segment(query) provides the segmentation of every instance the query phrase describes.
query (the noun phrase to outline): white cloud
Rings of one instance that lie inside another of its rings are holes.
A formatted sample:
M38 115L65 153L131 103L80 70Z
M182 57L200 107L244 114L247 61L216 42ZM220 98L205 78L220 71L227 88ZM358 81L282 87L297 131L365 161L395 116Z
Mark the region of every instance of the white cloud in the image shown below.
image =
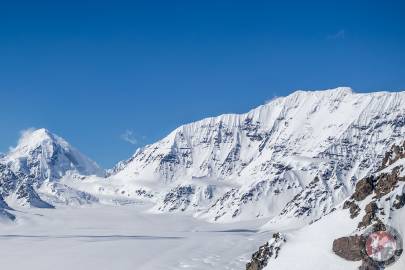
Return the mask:
M24 129L20 131L20 137L18 143L20 143L30 136L31 136L31 134L37 129L33 127L29 127L31 128Z
M134 145L138 144L138 140L135 136L132 130L127 130L122 134L121 134L120 138L125 141L129 143Z
M24 143L31 135L36 129L37 128L31 127L30 128L24 129L19 132L20 134L20 136L17 142L17 146ZM10 146L9 149L10 152L16 149L16 147Z
M337 32L333 34L327 36L327 38L332 40L343 39L345 38L345 30L342 29Z

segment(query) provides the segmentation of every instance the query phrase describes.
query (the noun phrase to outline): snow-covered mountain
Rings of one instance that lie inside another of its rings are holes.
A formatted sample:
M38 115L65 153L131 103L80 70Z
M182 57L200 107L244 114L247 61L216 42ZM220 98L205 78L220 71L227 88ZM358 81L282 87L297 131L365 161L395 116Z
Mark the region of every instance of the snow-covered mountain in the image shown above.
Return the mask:
M405 142L389 148L377 171L358 181L352 195L342 203L338 205L336 209L315 223L296 230L270 222L262 227L262 231L277 231L269 241L262 246L252 255L252 259L246 266L246 270L275 269L282 270L295 269L298 264L300 269L332 269L336 270L353 269L381 269L363 253L365 239L361 240L372 227L385 231L387 225L395 229L403 237L405 230ZM403 269L405 259L402 255L395 264L390 265L389 270Z
M4 155L0 159L0 194L6 201L20 205L24 205L44 208L53 207L51 204L43 200L38 193L37 189L44 186L55 186L60 179L67 175L81 175L79 176L93 175L104 176L104 171L97 164L86 157L70 145L62 138L51 133L45 129L25 131L22 135L17 146Z
M161 224L167 220L170 228L177 228L166 237L177 241L164 241L165 236L150 239L161 239L165 250L171 251L159 257L164 266L170 256L174 269L192 266L198 261L202 269L224 265L221 269L236 269L246 262L249 255L254 253L247 269L326 269L337 270L350 269L362 263L343 260L331 251L346 252L335 240L353 236L378 223L388 224L396 228L402 235L405 231L405 190L404 183L405 162L405 92L354 93L349 87L321 91L298 91L286 97L275 99L244 114L228 114L205 119L178 127L166 137L155 143L138 149L130 159L120 162L106 173L63 139L44 129L25 132L14 149L0 156L0 223L16 219L20 226L9 226L7 230L26 234L37 221L56 233L68 219L75 235L88 235L88 223L100 225L95 231L105 232L106 215L115 229L111 235L135 235L142 226L150 230L145 235L162 234ZM96 207L81 207L82 216L75 216L74 211L60 205L78 206L93 203L101 204ZM245 221L237 224L210 224L193 219L188 215L213 222ZM187 215L151 215L147 212L181 212ZM21 206L60 209L19 211ZM401 262L393 266L393 270L403 267L405 260L402 255ZM127 207L112 207L104 204L134 204ZM123 218L124 223L109 217L112 211L117 218ZM149 228L149 222L156 218L159 224ZM85 223L76 222L94 212ZM151 264L148 269L158 269L161 264ZM184 256L184 250L194 250L192 255ZM230 265L220 261L236 258ZM173 253L166 245L170 243L177 251ZM152 209L149 204L138 203L138 200L152 202ZM224 243L217 246L217 239L222 239ZM178 249L179 240L184 241L182 247ZM138 261L145 262L142 254ZM126 226L134 220L134 226ZM181 235L189 229L190 234ZM236 234L242 239L237 241Z
M405 92L380 92L363 94L355 93L349 88L337 88L323 91L298 91L286 97L275 99L244 114L228 114L210 118L181 126L160 141L137 150L131 158L121 162L110 171L109 181L121 184L116 192L139 198L139 189L143 191L156 202L155 211L184 211L209 220L223 222L271 216L273 222L279 223L298 217L305 223L312 222L330 211L352 193L357 181L377 169L387 148L405 136Z
M95 162L86 157L77 150L68 144L65 140L58 136L53 134L47 130L42 128L42 129L24 131L16 147L11 149L11 151L1 159L1 162L9 165L13 171L17 171L31 176L40 181L48 180L53 181L61 178L69 172L77 173L81 175L98 175L102 176L104 172Z
M25 132L19 141L18 145L0 158L0 190L5 202L41 207L49 207L55 203L78 204L98 202L101 196L125 203L135 199L153 201L153 212L184 212L210 221L223 222L269 217L273 223L280 224L298 219L303 224L310 223L328 213L352 193L357 182L377 169L387 148L402 139L405 133L405 92L390 93L382 92L364 94L354 93L349 87L320 91L298 91L286 97L275 99L244 114L227 114L180 126L160 141L137 150L130 159L120 162L104 176L104 171L61 138L44 129Z

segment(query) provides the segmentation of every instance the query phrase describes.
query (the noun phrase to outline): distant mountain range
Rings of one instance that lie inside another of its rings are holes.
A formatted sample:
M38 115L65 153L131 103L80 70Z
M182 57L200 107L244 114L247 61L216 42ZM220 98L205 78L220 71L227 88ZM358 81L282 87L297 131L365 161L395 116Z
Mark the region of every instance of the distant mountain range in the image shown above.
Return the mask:
M0 215L5 219L12 219L12 208L23 206L36 207L55 207L59 204L101 203L109 200L118 203L129 203L136 200L153 202L152 212L182 212L213 222L228 222L266 217L270 218L270 223L292 223L299 226L314 222L331 211L353 193L357 182L378 169L387 149L405 138L405 92L380 92L363 94L355 93L348 87L321 91L298 91L288 96L275 99L244 114L227 114L206 119L178 127L166 137L155 143L141 148L129 159L118 163L114 168L104 171L61 138L43 129L28 132L24 134L15 148L0 157Z

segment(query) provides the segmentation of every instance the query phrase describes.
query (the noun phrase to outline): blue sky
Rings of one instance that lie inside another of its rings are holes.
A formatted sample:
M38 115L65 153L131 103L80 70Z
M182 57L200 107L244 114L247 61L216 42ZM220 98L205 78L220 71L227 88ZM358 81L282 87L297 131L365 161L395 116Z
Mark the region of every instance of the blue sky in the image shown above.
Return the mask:
M90 1L7 1L0 2L0 83L1 105L0 151L4 152L17 141L20 131L32 127L44 127L60 135L104 167L108 168L118 161L129 157L139 146L156 141L179 125L206 117L231 112L242 113L276 96L286 95L297 89L323 89L349 85L356 91L405 90L405 5L403 1L342 1Z

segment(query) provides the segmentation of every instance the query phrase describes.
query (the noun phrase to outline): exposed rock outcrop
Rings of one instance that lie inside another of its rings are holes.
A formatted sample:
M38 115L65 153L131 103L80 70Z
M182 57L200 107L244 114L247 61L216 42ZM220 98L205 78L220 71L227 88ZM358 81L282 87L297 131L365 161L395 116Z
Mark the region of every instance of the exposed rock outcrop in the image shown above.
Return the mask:
M343 203L343 209L349 209L351 219L355 218L362 212L359 206L360 203L370 196L372 196L371 200L364 208L365 213L358 225L358 228L365 228L373 223L381 223L380 217L385 215L383 207L379 208L382 198L386 201L391 201L390 196L391 193L397 190L399 194L394 194L390 207L395 210L402 208L405 204L405 194L398 189L400 183L405 181L404 172L405 174L405 169L402 165L398 165L388 172L385 171L386 166L381 166L383 171L379 171L358 181L353 195ZM394 153L396 153L396 157L402 157L402 153L398 150L390 150ZM389 165L394 164L386 159L384 162ZM394 149L403 149L401 148L391 147ZM394 162L399 160L401 158L396 158ZM391 157L394 154L390 154Z
M352 219L358 216L360 212L361 209L360 208L355 202L351 200L346 200L343 206L343 209L349 209L350 213L350 216Z
M402 182L405 181L405 169L403 159L405 158L404 143L400 146L393 146L386 155L379 170L371 175L359 181L353 194L343 205L343 209L349 209L351 218L356 218L360 213L364 213L357 227L359 233L367 228L371 228L375 231L387 231L386 223L389 219L393 212L405 206L405 184ZM337 255L347 260L356 261L362 260L362 264L359 269L362 270L376 270L381 269L377 264L366 255L365 248L365 236L357 236L342 237L333 241L333 252ZM386 265L391 262L381 262ZM363 202L367 199L368 203ZM387 168L392 165L392 168Z
M373 185L373 178L371 177L366 177L358 182L356 185L355 191L351 197L353 199L356 201L361 201L363 200L372 193L374 188Z
M387 173L381 174L376 180L375 192L376 198L380 198L386 195L394 189L399 180L399 178L398 173L394 170L393 172L389 174Z
M363 217L361 222L358 225L359 229L360 228L366 227L371 224L374 219L376 219L376 213L378 209L378 207L376 203L372 201L365 207L365 211L366 213Z
M384 158L383 159L382 164L379 170L381 170L387 167L392 164L398 160L402 158L405 158L405 141L401 144L403 145L394 145L390 148L392 149L386 153Z
M270 241L263 245L264 246L259 247L259 250L254 253L253 254L250 262L248 262L246 266L246 270L260 270L267 266L269 259L272 258L276 259L277 258L282 244L287 241L286 240L284 236L279 233L275 233Z
M335 240L334 240L332 249L335 254L347 260L354 261L358 261L362 260L363 256L363 250L365 243L365 239L363 236L359 235L354 235L356 236L342 237Z

